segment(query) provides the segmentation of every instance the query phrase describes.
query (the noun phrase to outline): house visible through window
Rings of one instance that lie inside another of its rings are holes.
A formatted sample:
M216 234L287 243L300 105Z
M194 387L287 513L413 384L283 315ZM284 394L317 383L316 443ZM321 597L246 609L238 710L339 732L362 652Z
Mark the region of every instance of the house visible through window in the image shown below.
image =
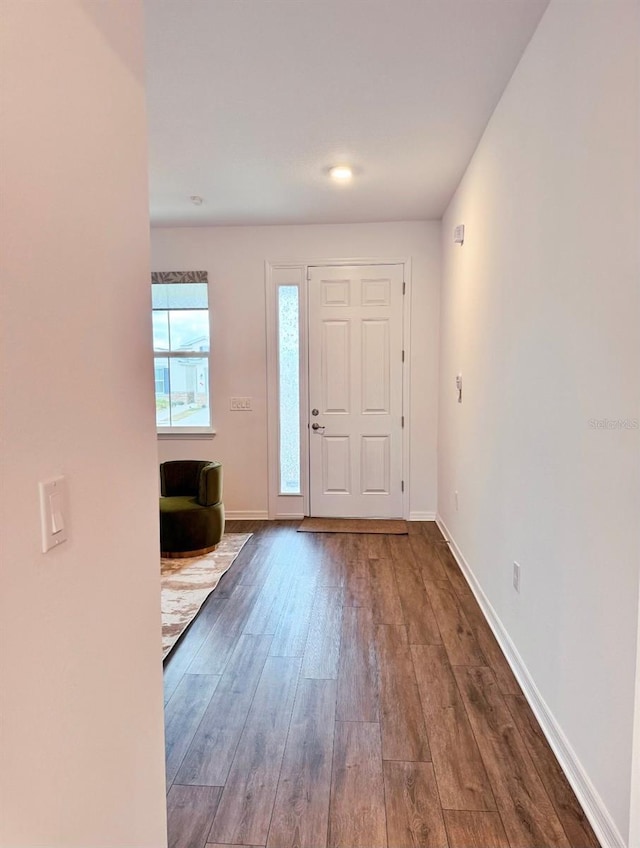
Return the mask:
M209 372L210 343L207 272L159 272L152 275L153 334L155 377L156 421L159 433L210 431L212 426L210 402Z

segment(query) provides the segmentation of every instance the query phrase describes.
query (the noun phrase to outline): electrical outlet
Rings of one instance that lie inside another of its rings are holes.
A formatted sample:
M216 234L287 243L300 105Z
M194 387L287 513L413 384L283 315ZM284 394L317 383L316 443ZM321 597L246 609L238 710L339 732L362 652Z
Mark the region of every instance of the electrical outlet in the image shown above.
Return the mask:
M459 511L459 497L457 489L454 493L454 497L455 509L457 511Z
M520 590L521 567L518 563L514 561L513 566L513 587L519 594Z

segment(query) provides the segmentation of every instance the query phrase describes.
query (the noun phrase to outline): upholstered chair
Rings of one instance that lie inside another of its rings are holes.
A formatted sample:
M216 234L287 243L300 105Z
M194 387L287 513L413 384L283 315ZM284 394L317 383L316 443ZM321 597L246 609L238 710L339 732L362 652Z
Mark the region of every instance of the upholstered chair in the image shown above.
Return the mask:
M161 495L160 500L160 540L162 557L183 557L196 556L214 550L223 535L225 522L222 498L222 464L217 462L185 460L163 462L160 466Z

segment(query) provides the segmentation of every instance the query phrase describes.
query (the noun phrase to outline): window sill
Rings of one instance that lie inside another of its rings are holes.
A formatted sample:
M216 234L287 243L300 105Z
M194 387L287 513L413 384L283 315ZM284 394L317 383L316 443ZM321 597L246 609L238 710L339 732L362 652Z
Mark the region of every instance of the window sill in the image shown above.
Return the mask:
M215 428L171 428L169 429L157 429L157 436L158 440L189 439L212 439L216 434Z

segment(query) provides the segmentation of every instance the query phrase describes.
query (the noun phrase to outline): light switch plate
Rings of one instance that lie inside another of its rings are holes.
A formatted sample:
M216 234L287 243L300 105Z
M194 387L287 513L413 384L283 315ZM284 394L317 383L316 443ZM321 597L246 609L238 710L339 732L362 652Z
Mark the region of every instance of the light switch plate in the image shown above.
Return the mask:
M252 398L248 397L232 397L230 400L230 407L231 411L252 411Z
M43 554L67 540L67 503L66 480L63 476L39 483L42 550Z

